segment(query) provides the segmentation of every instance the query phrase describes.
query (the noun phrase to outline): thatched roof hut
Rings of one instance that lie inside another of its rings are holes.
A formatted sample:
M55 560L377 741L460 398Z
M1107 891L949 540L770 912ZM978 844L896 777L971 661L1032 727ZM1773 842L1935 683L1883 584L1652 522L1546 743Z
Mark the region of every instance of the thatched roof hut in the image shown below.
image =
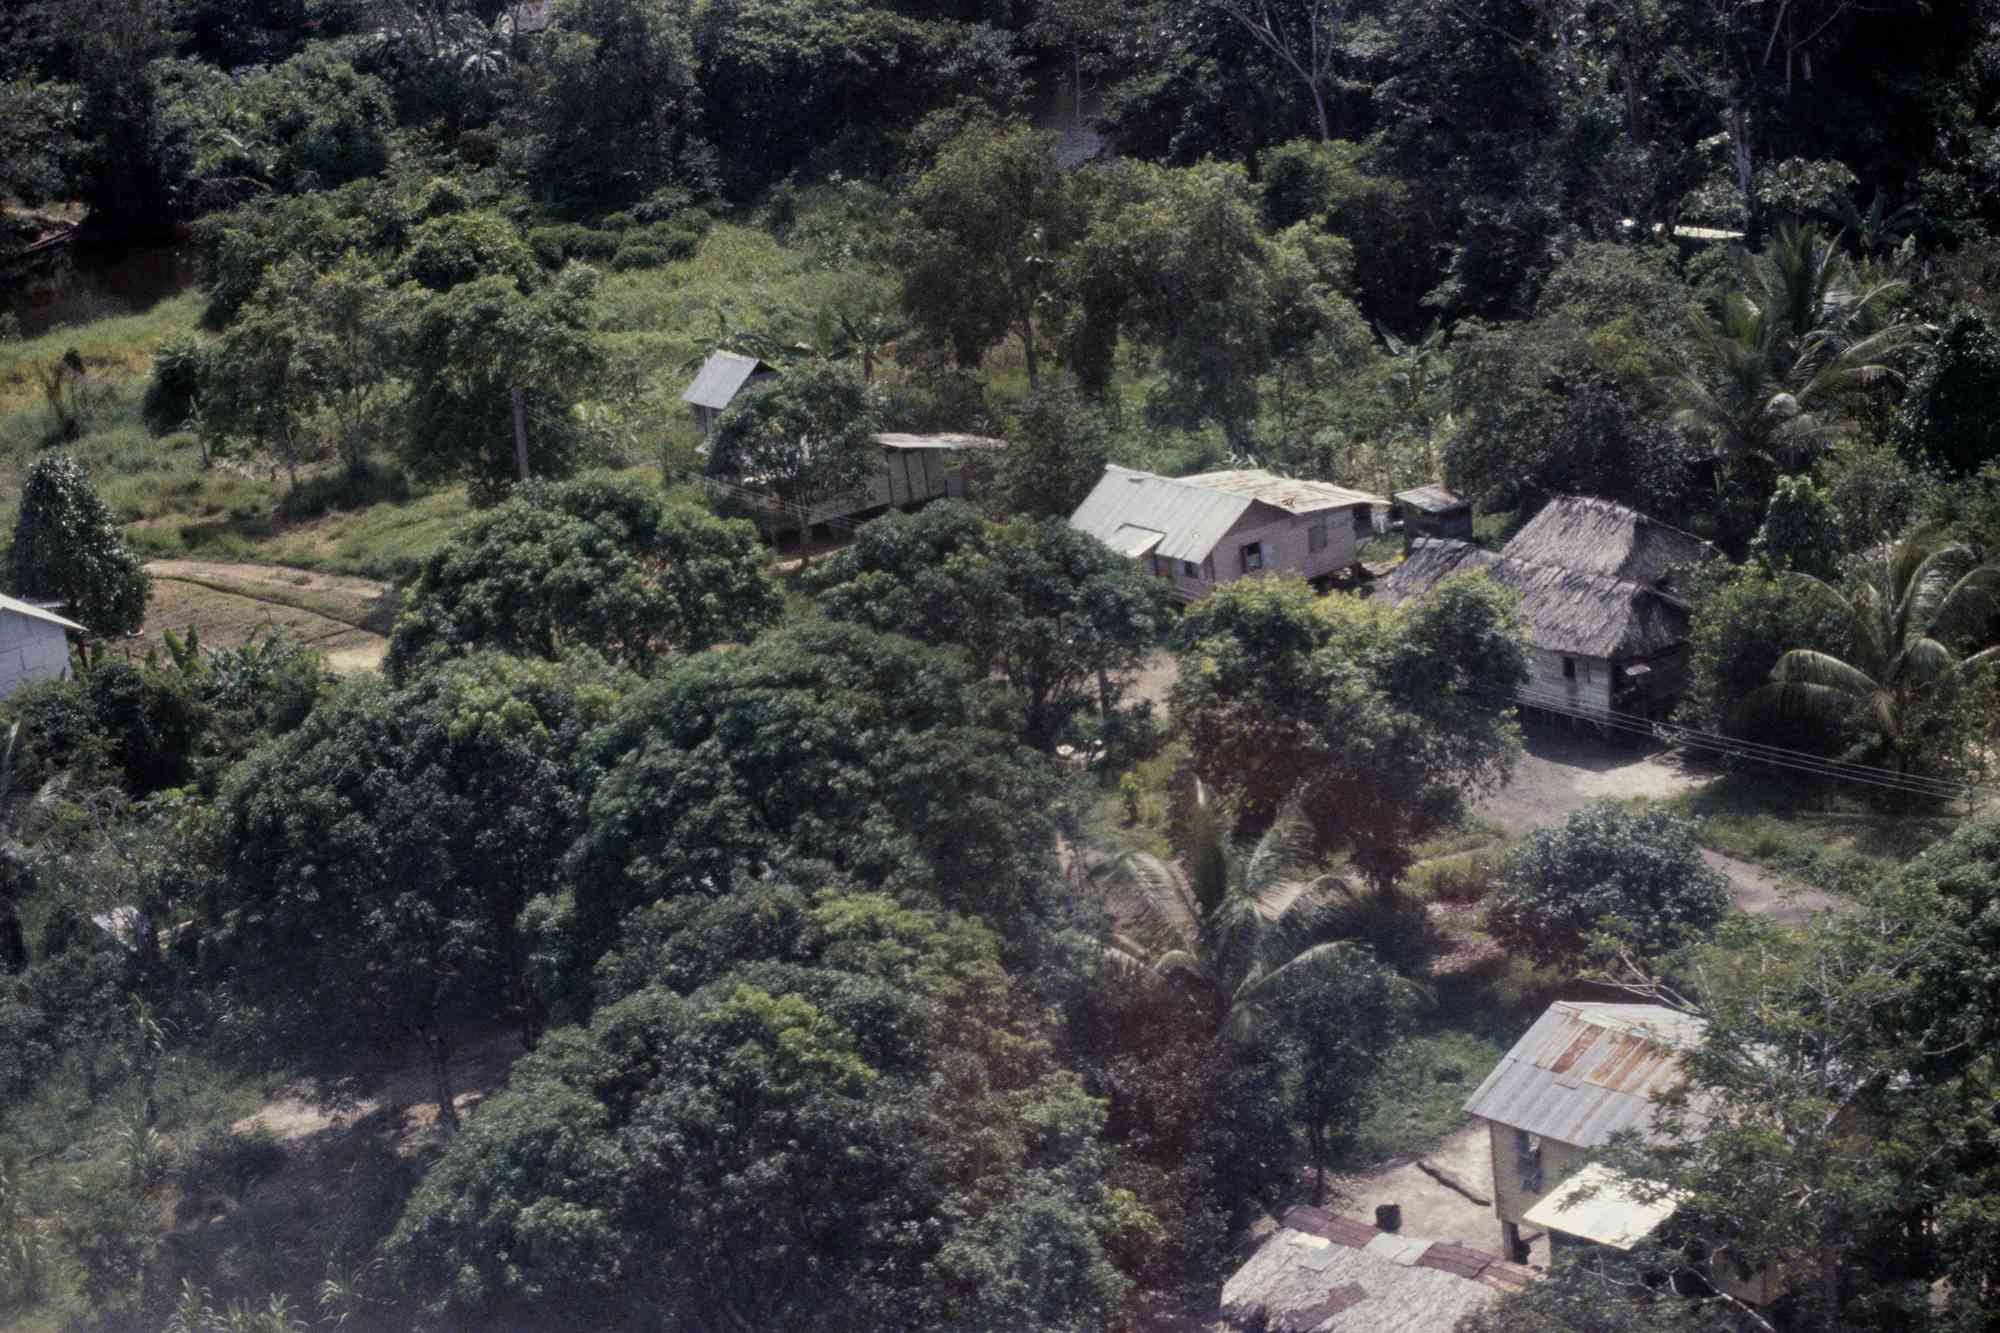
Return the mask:
M1704 561L1716 552L1703 540L1612 502L1594 498L1567 496L1551 500L1502 550L1507 557L1664 588L1676 569Z
M1546 651L1618 662L1649 659L1687 640L1688 608L1669 588L1675 572L1714 555L1713 548L1699 539L1609 501L1581 497L1561 497L1548 503L1497 555L1455 540L1421 539L1412 542L1407 559L1387 579L1383 593L1398 604L1423 595L1451 573L1480 568L1518 594L1531 643Z

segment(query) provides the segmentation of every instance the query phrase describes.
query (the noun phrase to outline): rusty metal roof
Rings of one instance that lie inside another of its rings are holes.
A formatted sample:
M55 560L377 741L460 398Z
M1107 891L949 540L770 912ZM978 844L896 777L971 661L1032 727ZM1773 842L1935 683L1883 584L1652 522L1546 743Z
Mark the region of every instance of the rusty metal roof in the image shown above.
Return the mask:
M1554 1003L1495 1068L1464 1105L1471 1114L1542 1137L1585 1148L1600 1146L1620 1131L1633 1130L1652 1141L1658 1139L1653 1123L1655 1100L1681 1083L1680 1051L1698 1042L1705 1027L1700 1020L1656 1004Z
M1389 502L1382 497L1320 481L1281 477L1261 469L1237 469L1200 474L1180 479L1183 484L1246 495L1294 514L1305 514L1325 509L1363 504L1386 506Z

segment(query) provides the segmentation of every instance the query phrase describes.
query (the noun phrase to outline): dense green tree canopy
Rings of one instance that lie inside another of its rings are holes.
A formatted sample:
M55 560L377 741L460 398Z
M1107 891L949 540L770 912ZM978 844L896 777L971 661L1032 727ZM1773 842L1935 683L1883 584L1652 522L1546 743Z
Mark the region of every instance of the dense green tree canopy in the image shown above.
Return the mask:
M1094 701L1105 711L1117 705L1116 678L1140 665L1167 623L1166 589L1095 539L1054 518L993 524L965 504L943 500L913 515L890 515L864 526L852 545L819 568L814 577L820 605L827 615L922 641L964 648L975 667L1002 675L1022 700L1024 739L1044 750L1053 746L1066 720Z
M8 584L16 596L63 603L69 616L101 636L123 635L136 631L144 619L151 583L74 456L54 453L37 460L27 473L9 549Z
M426 560L407 598L391 644L390 670L405 674L432 653L486 648L554 659L573 647L588 647L617 662L640 666L662 651L699 651L719 642L747 640L777 622L781 601L777 587L763 571L761 549L747 525L720 520L685 504L670 504L644 483L604 476L518 487L506 503L473 519Z
M1520 745L1511 715L1513 692L1527 677L1526 650L1511 596L1482 576L1450 580L1422 602L1400 610L1343 596L1318 598L1297 578L1271 577L1229 583L1187 613L1179 633L1181 665L1171 704L1192 745L1195 770L1261 824L1295 791L1323 846L1349 848L1360 870L1379 885L1391 884L1410 862L1414 842L1461 819L1473 794L1504 782Z
M790 368L772 384L741 395L724 411L707 443L708 474L769 492L780 508L779 526L803 527L822 506L833 504L835 514L866 506L835 504L866 489L875 479L883 463L871 437L881 428L878 396L852 369L818 357L810 362Z
M297 730L259 750L233 772L217 804L223 872L212 889L219 979L250 1008L276 1057L332 1068L361 1041L421 1037L436 1069L441 1109L449 1106L448 1055L453 1024L510 1014L532 1032L540 1022L541 999L528 988L520 915L530 899L558 889L563 855L581 829L595 773L575 761L587 731L606 720L624 683L592 655L551 664L488 655L445 664L400 686L380 681L353 682L339 690Z
M665 897L722 893L789 856L826 861L859 881L914 892L993 919L1021 921L1044 898L1050 877L1050 778L1037 758L1017 747L983 699L985 685L959 655L852 625L807 623L762 636L746 648L691 657L627 698L593 749L591 762L606 769L573 863L578 912L588 930L602 931L633 906Z

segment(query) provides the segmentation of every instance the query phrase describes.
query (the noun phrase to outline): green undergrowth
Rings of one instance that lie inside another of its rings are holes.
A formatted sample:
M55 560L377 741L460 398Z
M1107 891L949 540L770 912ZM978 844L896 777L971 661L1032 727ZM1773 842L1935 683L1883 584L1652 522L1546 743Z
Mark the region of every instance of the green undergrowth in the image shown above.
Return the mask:
M1723 854L1758 865L1829 893L1850 894L1886 875L1948 835L1964 820L1964 806L1959 803L1927 803L1920 808L1891 809L1871 804L1853 789L1809 781L1793 781L1760 768L1729 773L1710 783L1672 798L1666 805L1697 822L1701 843Z
M1496 1039L1471 1032L1446 1029L1423 1034L1405 1041L1385 1060L1370 1081L1362 1111L1342 1155L1346 1164L1357 1169L1373 1166L1391 1158L1416 1156L1427 1152L1466 1123L1463 1103L1508 1049Z

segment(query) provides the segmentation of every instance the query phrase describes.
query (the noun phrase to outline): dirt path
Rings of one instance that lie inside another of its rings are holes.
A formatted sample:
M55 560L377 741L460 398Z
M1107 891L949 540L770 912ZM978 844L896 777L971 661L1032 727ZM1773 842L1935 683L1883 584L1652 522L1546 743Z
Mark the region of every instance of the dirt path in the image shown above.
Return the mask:
M268 565L200 560L155 560L146 566L156 582L142 636L149 646L160 643L166 629L181 635L195 629L203 646L224 649L237 647L270 628L281 628L324 654L330 669L342 674L378 670L387 650L387 632L394 622L398 598L394 588L372 580Z
M1500 827L1510 839L1561 821L1593 801L1641 796L1662 800L1699 787L1713 779L1674 753L1645 748L1631 748L1552 725L1529 723L1526 728L1527 749L1507 787L1476 804L1473 814ZM1736 903L1744 912L1790 923L1838 905L1833 897L1786 880L1747 862L1702 849L1703 860L1729 878Z

